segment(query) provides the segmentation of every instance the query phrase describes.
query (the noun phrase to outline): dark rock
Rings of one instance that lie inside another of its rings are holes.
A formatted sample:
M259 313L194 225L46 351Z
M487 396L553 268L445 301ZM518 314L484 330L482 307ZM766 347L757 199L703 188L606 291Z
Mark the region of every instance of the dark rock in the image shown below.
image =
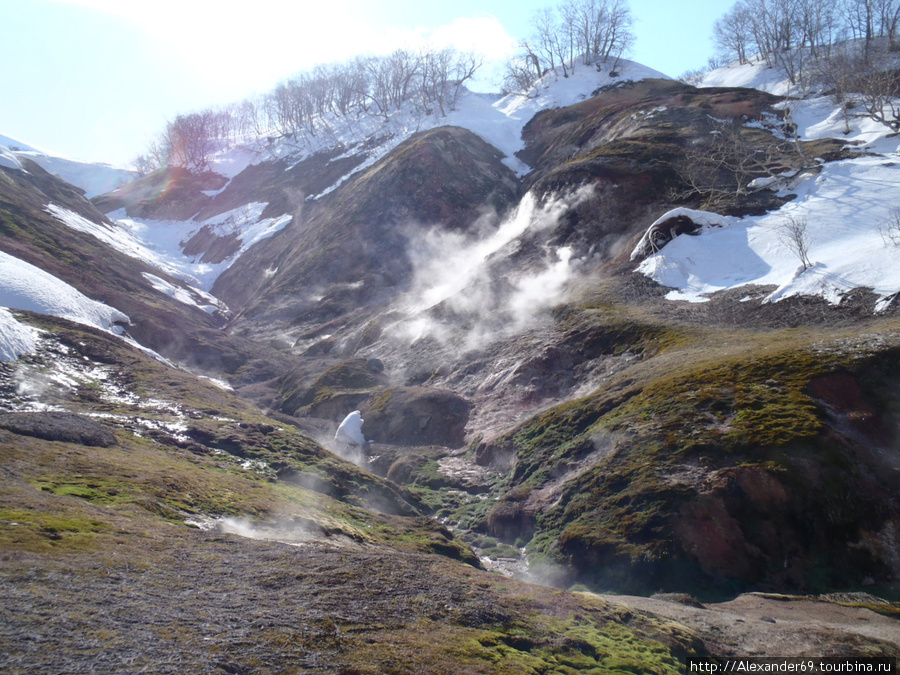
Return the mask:
M93 198L92 203L105 214L124 207L128 216L145 218L187 220L196 214L211 202L211 198L204 191L221 189L227 182L227 177L211 172L193 172L183 167L167 167L153 172L110 193Z
M488 515L487 524L489 532L502 541L511 543L521 538L528 539L534 534L535 526L535 514L533 509L527 508L525 501L506 499L499 502L493 507Z
M686 593L656 593L651 596L652 599L662 600L700 609L704 609L704 606L698 599L691 595Z
M303 203L292 224L271 238L258 243L217 279L212 292L241 314L236 323L237 328L266 326L274 333L289 329L300 335L332 322L329 334L354 331L368 323L373 306L382 305L407 288L413 268L409 253L410 239L432 228L467 233L488 210L502 213L512 206L518 194L518 180L498 151L471 132L453 127L442 127L417 134L400 144L394 151L320 199Z
M80 444L85 446L108 447L116 445L116 439L112 432L100 423L80 415L62 412L16 412L0 414L0 427L17 434L46 440Z
M468 421L470 404L463 398L447 390L424 387L398 387L386 390L361 407L365 421L363 429L366 436L382 443L417 446L440 445L452 448L461 447L465 442L465 427Z
M378 359L350 359L332 365L317 377L311 384L307 384L308 378L305 368L296 368L279 378L278 388L281 396L283 413L293 415L300 414L338 421L358 407L359 403L373 395L377 391L387 386L388 380L384 373L384 366Z

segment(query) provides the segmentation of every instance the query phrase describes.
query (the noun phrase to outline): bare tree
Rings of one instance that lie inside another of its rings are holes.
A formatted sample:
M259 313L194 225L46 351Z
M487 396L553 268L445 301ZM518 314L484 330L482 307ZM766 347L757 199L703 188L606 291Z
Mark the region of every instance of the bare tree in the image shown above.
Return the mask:
M873 68L860 79L860 101L870 118L886 126L894 132L900 131L900 78L900 70L882 57L870 56L874 61Z
M167 159L168 163L201 170L207 169L210 156L214 148L212 124L212 114L208 111L204 113L192 113L185 115L179 115L172 121L167 124L164 144L168 148Z
M850 31L850 35L854 38L863 38L867 45L875 35L875 0L841 0L838 5L844 24Z
M540 57L536 54L527 40L522 40L519 45L519 52L508 59L505 65L504 86L505 91L526 95L534 84L540 79L543 73Z
M140 177L144 176L159 168L158 164L154 163L150 156L146 154L142 154L132 160L131 165Z
M477 72L483 65L483 58L474 51L460 53L455 51L455 59L452 72L453 78L450 84L453 87L450 102L451 109L455 109L458 101L459 96L466 82L472 80Z
M889 51L893 52L900 50L900 42L897 41L900 36L900 0L877 0L876 4L879 18L880 31L881 35L888 37L889 43Z
M900 206L894 206L889 209L888 215L879 225L879 230L885 245L891 245L896 247L900 247Z
M851 111L854 106L853 93L857 88L856 83L859 78L859 74L864 68L862 61L855 56L846 46L838 46L831 49L826 57L818 58L814 66L813 80L827 92L835 104L839 105L844 123L843 134L850 134L850 127Z
M713 29L715 47L724 55L733 55L741 65L749 62L748 49L753 40L752 23L747 6L742 3L736 3L728 12L715 22Z
M812 266L809 257L810 238L808 234L808 220L804 217L798 217L790 215L785 215L778 227L778 235L781 240L798 258L804 271Z
M675 167L688 189L674 196L681 198L697 195L702 196L714 204L733 196L745 195L755 190L753 182L760 178L779 178L783 173L804 167L809 162L805 155L798 154L796 147L782 131L777 135L762 129L746 128L737 121L709 119L709 132L702 141L696 142L686 150L682 161Z
M554 9L550 7L544 7L533 14L531 24L533 35L531 42L546 64L548 69L556 71L560 48L559 43L561 39L560 29ZM563 70L563 76L568 77L568 70L564 59L558 62Z

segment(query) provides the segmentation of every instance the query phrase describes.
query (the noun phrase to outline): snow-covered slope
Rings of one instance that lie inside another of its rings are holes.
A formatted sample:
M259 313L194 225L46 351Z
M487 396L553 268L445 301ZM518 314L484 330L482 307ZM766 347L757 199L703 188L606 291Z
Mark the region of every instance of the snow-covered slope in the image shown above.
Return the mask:
M34 349L36 334L33 329L22 324L14 318L7 309L20 309L64 318L110 332L121 334L115 323L129 323L129 317L115 309L85 296L70 285L56 277L24 261L0 251L0 360L9 361Z
M844 134L844 120L839 107L826 97L813 97L797 105L792 115L802 139L844 138L860 156L822 165L820 173L792 182L787 192L797 196L777 211L758 217L732 218L715 216L720 226L704 226L700 236L680 236L640 264L638 271L673 289L667 297L697 302L707 300L710 292L754 285L776 286L776 290L763 296L764 301L775 301L795 295L821 296L836 305L850 289L869 288L880 297L875 310L883 309L900 288L900 248L881 233L892 217L892 209L900 204L900 139L884 126L866 117L850 118L850 133ZM752 87L783 94L791 90L783 72L760 65L733 65L707 73L700 85ZM805 224L811 266L806 270L786 241L784 226L790 222Z
M456 108L443 117L438 114L425 117L409 108L398 110L386 119L375 115L352 120L335 116L322 118L317 136L283 138L273 143L266 138L248 139L246 143L223 150L212 157L210 169L230 180L252 164L281 159L290 167L318 152L346 146L349 155L358 152L359 143L368 142L367 158L320 193L308 196L307 200L318 199L332 191L355 174L371 166L415 133L443 126L457 126L471 130L506 156L504 162L520 175L530 169L514 155L524 147L521 130L539 110L567 106L587 98L597 89L626 81L648 78L668 78L660 72L624 59L618 63L615 78L606 70L598 71L596 67L577 64L575 72L567 78L550 73L526 95L497 95L463 92ZM169 274L183 279L197 288L208 292L219 275L253 244L285 227L292 220L290 215L273 218L261 218L265 203L250 203L209 219L178 221L130 217L120 210L108 214L120 227L115 231L79 222L78 218L57 214L63 222L91 233L122 252L142 259ZM201 261L202 256L183 255L183 244L204 227L217 236L234 236L242 242L240 250L219 263L211 264Z
M145 262L170 275L184 280L196 289L200 299L181 300L204 308L217 304L217 300L207 294L216 278L244 251L260 239L272 235L292 220L290 215L274 218L260 218L265 203L252 203L206 220L166 221L128 218L123 210L110 214L115 224L113 228L98 224L52 203L46 210L69 227L92 235L117 250ZM204 226L221 236L237 233L241 237L242 245L234 255L217 264L205 263L196 256L185 256L182 251L182 243L188 240ZM176 299L186 297L175 294Z
M511 94L488 103L480 95L468 93L457 108L439 123L456 125L470 130L507 155L507 164L520 174L528 172L528 167L515 157L515 153L523 149L522 131L526 123L538 112L542 110L568 106L586 99L597 89L612 86L622 82L635 81L650 78L670 79L664 74L631 61L621 60L616 69L615 76L611 77L608 70L599 71L593 66L576 65L576 70L566 78L551 72L536 84L526 96Z
M408 105L385 118L373 115L350 121L336 116L325 116L320 121L321 130L315 136L287 138L273 144L266 138L250 139L247 144L221 151L211 162L211 169L230 178L252 163L268 159L287 157L297 161L323 150L341 146L351 148L357 144L380 136L384 141L370 149L367 161L355 169L354 173L365 169L415 133L441 126L457 126L470 130L505 154L507 164L520 174L529 170L514 155L524 147L522 128L540 110L571 105L587 98L596 90L623 82L652 78L671 79L660 72L624 58L618 62L613 77L605 64L602 70L576 62L576 69L566 78L551 72L535 84L527 95L511 94L505 96L463 91L455 108L442 117L439 112L424 117ZM340 179L346 180L352 173Z
M111 191L117 187L133 180L137 176L136 172L101 163L84 162L63 157L21 142L8 136L0 135L0 166L12 166L4 161L14 162L19 158L26 158L35 162L48 172L77 187L83 189L88 198ZM18 162L18 166L11 168L20 168L22 163Z

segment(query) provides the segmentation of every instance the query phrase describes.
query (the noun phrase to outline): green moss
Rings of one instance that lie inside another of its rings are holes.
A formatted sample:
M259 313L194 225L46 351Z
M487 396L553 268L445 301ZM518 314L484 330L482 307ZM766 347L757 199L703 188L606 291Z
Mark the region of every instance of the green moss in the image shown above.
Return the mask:
M51 513L5 508L0 508L0 550L46 551L51 550L81 550L93 547L94 535L110 530L109 525L99 520L76 514L69 515L56 512Z
M839 438L830 434L828 413L808 390L811 379L841 371L853 372L871 393L867 403L889 411L896 402L895 387L878 383L895 382L900 375L895 350L823 349L815 331L789 330L764 334L747 333L731 337L742 348L697 348L686 331L650 359L646 368L632 367L626 376L609 378L598 392L542 412L493 442L504 452L514 452L517 460L502 498L511 499L516 492L541 487L568 473L566 481L556 486L554 506L537 512L534 535L528 546L529 561L574 566L575 574L601 587L647 593L660 589L654 585L706 578L696 563L678 550L671 519L699 495L690 480L670 480L687 466L703 475L730 467L759 467L778 489L803 498L807 510L817 514L821 542L810 535L802 544L809 551L807 578L824 589L839 582L854 555L839 560L825 552L836 541L853 541L858 523L877 518L870 499L857 488L863 483ZM817 467L818 490L809 495L809 466ZM765 540L763 532L747 524L744 535ZM617 310L595 309L610 316ZM572 471L579 464L587 470Z
M99 478L78 478L62 483L50 481L38 481L33 485L39 490L59 495L77 497L93 503L106 505L126 503L131 501L126 487L122 484Z
M518 549L512 546L505 544L499 544L497 545L487 547L482 550L482 554L493 559L502 558L520 558L520 553Z
M355 396L359 399L366 397L385 384L385 378L380 373L372 371L367 361L360 359L351 359L331 366L315 379L311 385L305 387L299 382L296 374L290 373L280 380L279 389L282 402L282 410L292 414L298 409L318 406L343 396Z
M388 389L382 392L381 392L374 397L369 407L369 411L373 414L383 414L385 411L394 393L392 389Z
M614 621L598 621L585 618L554 619L547 615L532 618L536 625L527 620L519 625L499 626L494 630L479 631L449 647L454 660L490 663L498 672L563 674L576 673L679 673L681 666L670 646L636 632Z

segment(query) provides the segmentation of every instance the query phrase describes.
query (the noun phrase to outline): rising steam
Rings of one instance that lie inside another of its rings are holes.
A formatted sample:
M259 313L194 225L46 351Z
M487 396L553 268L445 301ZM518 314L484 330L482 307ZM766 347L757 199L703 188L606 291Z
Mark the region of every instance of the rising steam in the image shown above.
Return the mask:
M563 215L593 194L592 186L585 186L564 196L550 197L541 205L532 193L526 194L516 210L489 235L473 240L465 235L434 228L410 246L410 256L414 266L414 285L405 307L407 318L397 326L397 334L410 343L427 336L446 342L453 335L458 339L463 330L463 341L468 348L477 348L498 336L521 330L529 325L540 311L558 302L577 267L571 247L544 247L543 266L519 272L496 273L499 266L518 250L524 235L554 229Z

